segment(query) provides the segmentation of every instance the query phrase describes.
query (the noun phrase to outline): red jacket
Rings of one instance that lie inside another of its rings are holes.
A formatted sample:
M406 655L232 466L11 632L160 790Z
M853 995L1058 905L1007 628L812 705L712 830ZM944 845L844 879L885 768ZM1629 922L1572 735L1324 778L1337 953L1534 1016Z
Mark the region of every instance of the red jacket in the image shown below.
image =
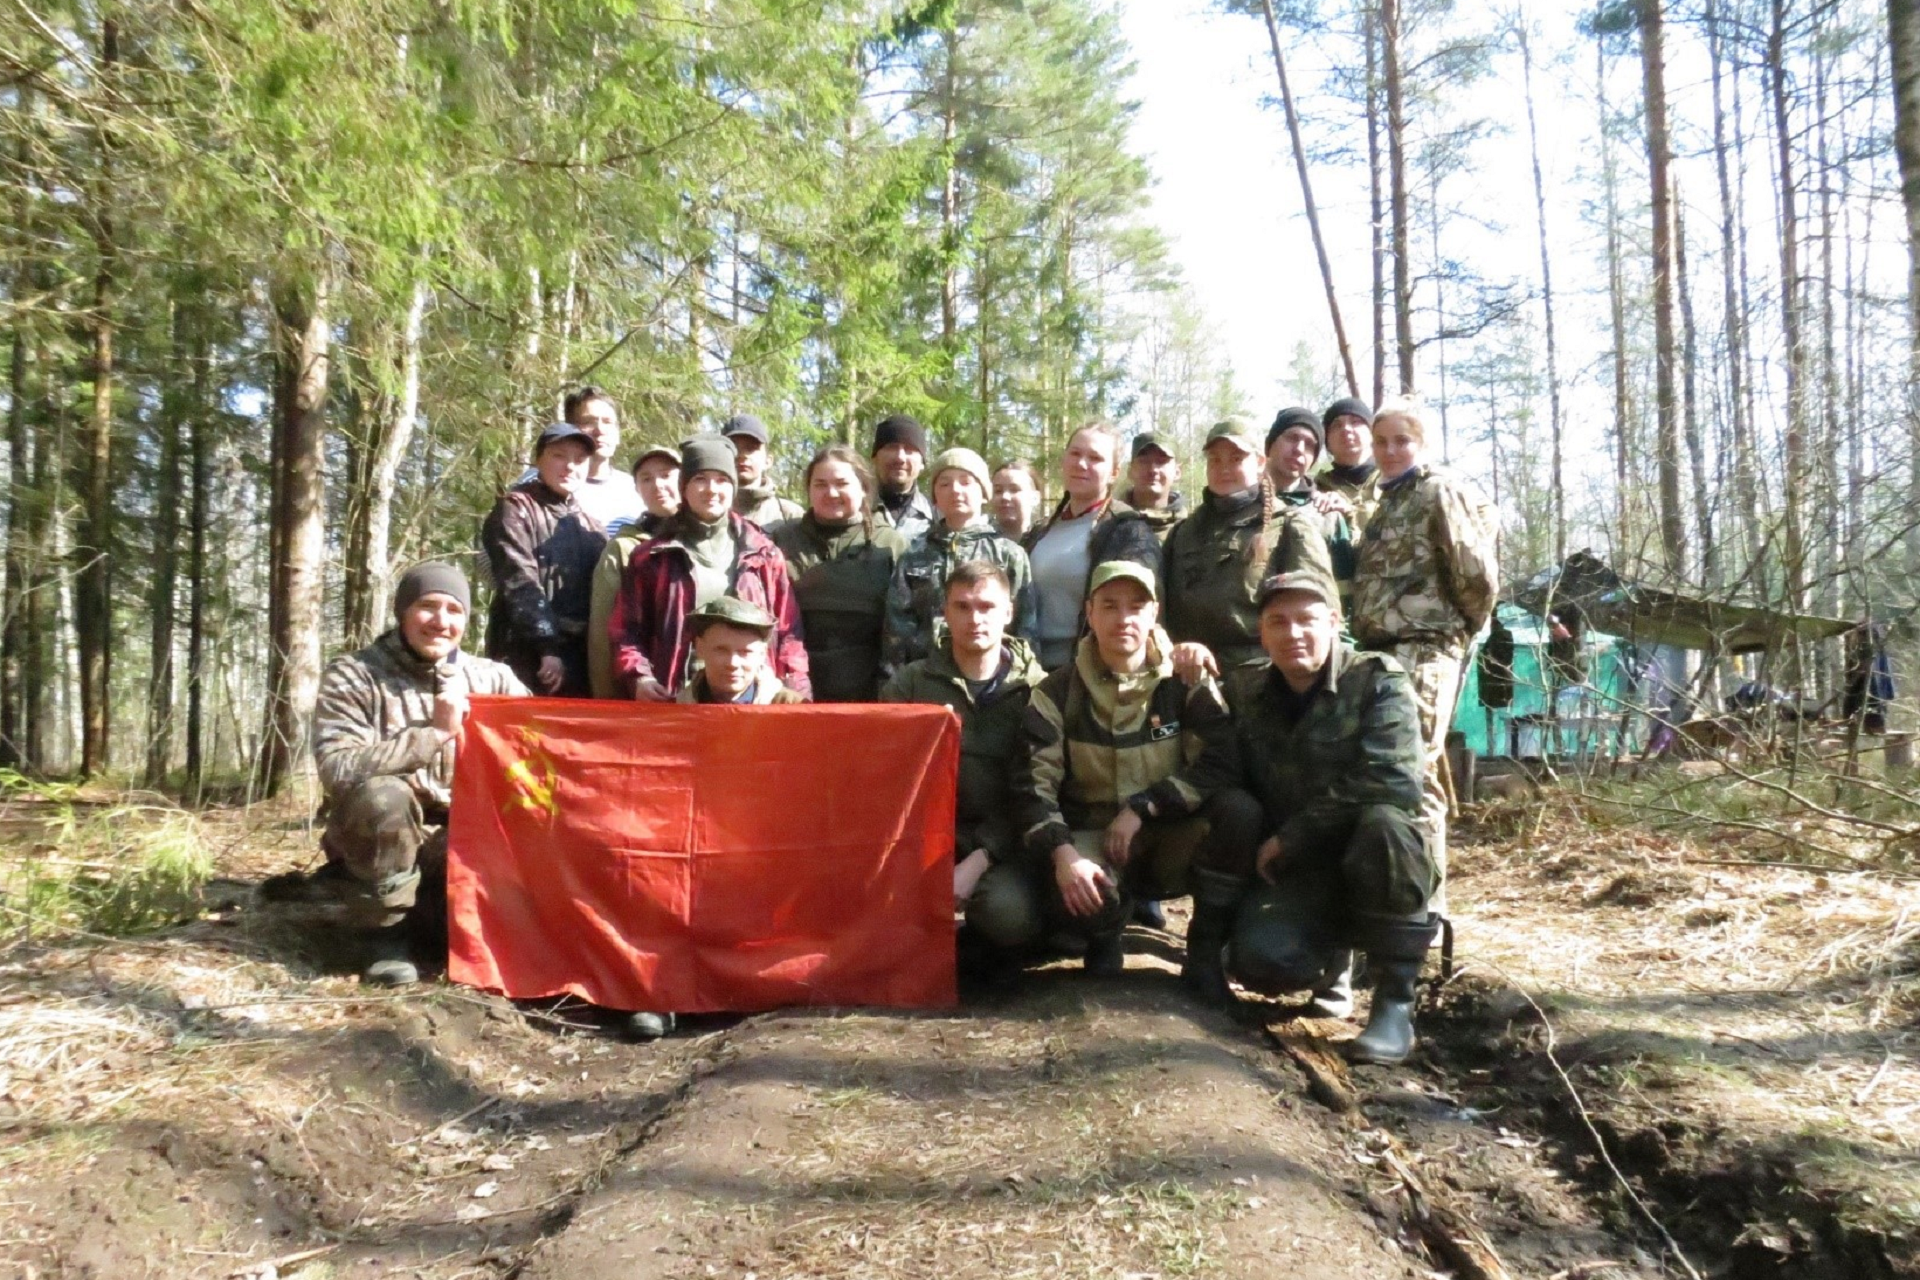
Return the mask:
M678 536L677 522L669 522L655 538L638 544L631 556L608 624L616 684L623 695L631 697L640 678L658 679L668 693L677 693L687 680L690 652L689 615L693 612L695 591L691 553ZM795 691L811 697L808 660L802 639L799 613L782 552L759 527L735 514L728 515L737 549L730 595L762 607L778 621L769 646L769 659L781 682Z

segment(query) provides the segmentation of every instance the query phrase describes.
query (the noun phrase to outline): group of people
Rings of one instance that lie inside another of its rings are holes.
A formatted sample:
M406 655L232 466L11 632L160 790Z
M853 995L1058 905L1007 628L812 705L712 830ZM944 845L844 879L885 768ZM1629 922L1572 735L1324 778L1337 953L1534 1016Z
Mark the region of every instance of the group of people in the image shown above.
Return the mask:
M1365 952L1374 989L1368 1024L1350 1050L1361 1061L1398 1061L1412 1048L1414 983L1440 923L1449 799L1443 749L1469 646L1492 612L1497 591L1493 516L1475 487L1426 463L1426 425L1412 402L1282 409L1266 431L1230 418L1206 434L1204 485L1188 511L1167 443L1093 422L1072 433L1058 463L1060 499L1043 515L1040 471L1019 459L993 466L968 447L932 452L926 428L905 414L879 421L865 453L841 443L818 449L802 471L799 504L774 490L767 425L746 414L673 447L648 446L620 473L618 407L602 389L585 387L534 443L530 471L501 496L481 531L493 592L483 660L462 647L472 590L455 566L425 563L399 579L393 631L328 667L316 716L314 744L327 797L325 870L366 936L365 979L394 984L418 978L409 950L444 908L445 821L457 734L470 692L736 704L884 701L946 705L961 721L954 887L968 972L998 979L1038 960L1076 954L1090 973L1120 972L1125 924L1163 899L1192 896L1182 982L1206 1004L1232 1004L1234 981L1258 993L1311 992L1316 1015L1351 1013L1354 952ZM670 1011L632 1011L627 1026L639 1038L671 1029Z

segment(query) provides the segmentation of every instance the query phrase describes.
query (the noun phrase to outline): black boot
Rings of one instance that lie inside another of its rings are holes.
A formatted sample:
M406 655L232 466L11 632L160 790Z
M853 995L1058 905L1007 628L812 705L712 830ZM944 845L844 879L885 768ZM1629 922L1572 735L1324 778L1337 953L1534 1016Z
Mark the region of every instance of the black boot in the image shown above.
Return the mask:
M1224 954L1245 884L1244 879L1200 868L1193 871L1194 905L1186 936L1186 954L1181 973L1182 983L1197 1000L1212 1008L1230 1008L1237 1002L1224 970Z
M1419 973L1425 956L1439 930L1439 918L1424 911L1415 916L1403 918L1371 916L1361 919L1359 932L1374 979L1372 1007L1366 1029L1348 1045L1347 1056L1356 1063L1390 1064L1405 1060L1416 1042L1413 1017Z
M361 976L364 984L393 987L411 985L419 980L419 972L411 957L410 932L404 923L364 932L361 959Z

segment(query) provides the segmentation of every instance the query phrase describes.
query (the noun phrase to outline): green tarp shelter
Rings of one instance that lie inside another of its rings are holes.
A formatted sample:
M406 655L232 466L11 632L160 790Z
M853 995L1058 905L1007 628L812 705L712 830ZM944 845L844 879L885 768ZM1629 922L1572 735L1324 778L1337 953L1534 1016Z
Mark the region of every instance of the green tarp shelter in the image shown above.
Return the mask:
M1509 705L1489 708L1480 696L1486 645L1476 649L1466 673L1453 724L1477 756L1508 756L1517 744L1521 755L1569 755L1618 750L1623 706L1631 701L1632 646L1617 636L1588 630L1579 645L1588 679L1583 686L1569 686L1564 677L1559 681L1559 718L1549 731L1545 723L1552 712L1548 630L1544 618L1512 603L1501 603L1496 616L1513 636L1513 691ZM1644 717L1629 717L1629 731L1639 735Z

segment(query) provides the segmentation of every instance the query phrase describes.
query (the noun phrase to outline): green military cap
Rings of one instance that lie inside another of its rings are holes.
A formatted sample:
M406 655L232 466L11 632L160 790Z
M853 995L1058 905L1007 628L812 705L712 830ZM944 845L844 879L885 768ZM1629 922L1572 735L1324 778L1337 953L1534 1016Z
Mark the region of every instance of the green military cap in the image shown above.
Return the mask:
M1218 441L1228 440L1247 453L1257 456L1265 456L1260 435L1250 423L1241 418L1229 418L1214 425L1206 435L1205 448Z
M689 617L693 634L698 635L714 624L724 624L742 629L756 631L768 637L777 624L776 619L759 605L730 596L722 596L697 609Z
M1267 577L1261 584L1257 596L1257 604L1262 609L1273 597L1286 592L1300 592L1312 595L1337 611L1341 607L1337 585L1326 574L1310 569L1288 571Z
M1170 459L1173 455L1168 443L1159 438L1157 434L1150 432L1143 432L1134 437L1131 445L1130 460L1137 459L1150 450L1157 451Z
M1092 573L1087 594L1089 598L1103 587L1115 581L1124 580L1135 582L1145 589L1149 598L1157 601L1157 591L1154 572L1149 568L1136 562L1124 560L1106 561L1096 567Z

